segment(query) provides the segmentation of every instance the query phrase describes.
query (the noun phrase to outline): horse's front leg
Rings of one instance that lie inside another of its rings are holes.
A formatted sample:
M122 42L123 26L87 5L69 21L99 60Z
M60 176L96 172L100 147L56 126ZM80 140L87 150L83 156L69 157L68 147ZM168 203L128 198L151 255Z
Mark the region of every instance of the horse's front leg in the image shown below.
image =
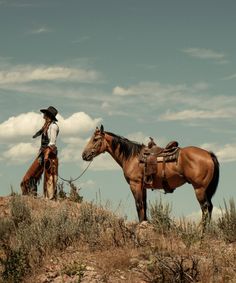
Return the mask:
M147 219L146 211L147 207L147 199L146 201L147 195L146 190L147 189L143 188L143 184L140 182L134 181L130 181L130 188L133 194L135 201L137 211L139 220L139 222L146 221Z

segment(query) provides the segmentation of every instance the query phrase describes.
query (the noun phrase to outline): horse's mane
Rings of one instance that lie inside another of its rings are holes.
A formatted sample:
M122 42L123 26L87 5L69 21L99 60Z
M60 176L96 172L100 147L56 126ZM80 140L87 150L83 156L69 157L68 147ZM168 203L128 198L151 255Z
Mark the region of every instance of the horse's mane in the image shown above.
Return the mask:
M116 150L119 145L119 153L124 155L123 156L127 159L128 159L131 157L140 153L142 148L144 147L144 145L133 141L131 141L126 138L115 134L110 132L106 132L107 134L112 136L113 137L111 146L114 151Z

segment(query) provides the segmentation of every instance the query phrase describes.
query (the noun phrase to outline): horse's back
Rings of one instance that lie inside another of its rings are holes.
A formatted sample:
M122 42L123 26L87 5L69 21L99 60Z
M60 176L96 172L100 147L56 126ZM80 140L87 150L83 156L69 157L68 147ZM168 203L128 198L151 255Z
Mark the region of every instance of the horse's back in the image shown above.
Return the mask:
M200 158L209 159L207 158L211 159L211 153L205 149L195 146L189 146L181 148L180 149L180 153L184 155L185 155L190 158L190 157L193 158L193 157Z

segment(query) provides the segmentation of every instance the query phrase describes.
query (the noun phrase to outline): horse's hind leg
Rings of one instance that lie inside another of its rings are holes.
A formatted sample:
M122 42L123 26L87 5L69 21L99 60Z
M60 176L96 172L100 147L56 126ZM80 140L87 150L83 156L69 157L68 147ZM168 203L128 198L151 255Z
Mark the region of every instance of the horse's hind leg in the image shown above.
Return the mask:
M202 219L201 223L202 227L202 237L205 232L206 227L209 223L211 219L211 217L213 206L211 200L208 200L207 197L206 192L206 188L202 187L198 188L195 188L195 193L201 208L202 212Z

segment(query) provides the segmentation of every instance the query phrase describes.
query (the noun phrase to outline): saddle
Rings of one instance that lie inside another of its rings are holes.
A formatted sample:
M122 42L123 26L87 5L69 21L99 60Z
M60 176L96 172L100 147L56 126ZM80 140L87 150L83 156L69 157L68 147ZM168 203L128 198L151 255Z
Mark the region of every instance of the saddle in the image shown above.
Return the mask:
M172 194L173 190L170 187L167 180L165 170L166 162L177 162L178 158L179 148L180 150L179 145L177 141L172 141L167 144L164 148L157 146L153 139L150 136L150 140L147 147L146 146L140 156L140 163L144 163L145 167L144 174L144 181L146 185L148 185L152 186L153 182L153 178L157 173L157 163L161 163L163 164L162 168L162 172L161 176L162 180L162 186L165 191L165 193L171 192Z

